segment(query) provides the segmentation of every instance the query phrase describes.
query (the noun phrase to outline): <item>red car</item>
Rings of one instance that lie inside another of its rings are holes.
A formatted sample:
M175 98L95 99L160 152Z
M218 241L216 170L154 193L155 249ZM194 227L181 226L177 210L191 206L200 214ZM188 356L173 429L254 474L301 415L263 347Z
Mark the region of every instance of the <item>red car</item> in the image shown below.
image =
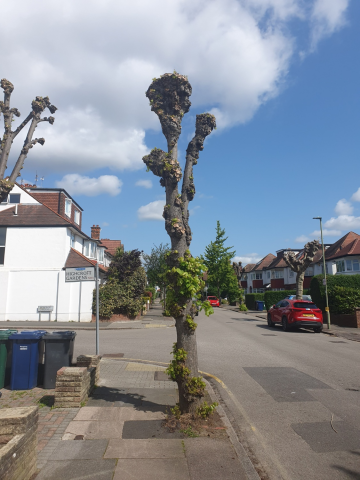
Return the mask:
M278 323L282 324L283 331L287 331L291 328L300 328L298 327L312 328L315 333L320 333L323 328L323 321L322 312L313 302L305 300L285 299L272 306L268 312L267 321L269 327L273 327Z
M208 296L207 299L210 303L211 306L214 307L220 307L220 303L218 298L214 296Z

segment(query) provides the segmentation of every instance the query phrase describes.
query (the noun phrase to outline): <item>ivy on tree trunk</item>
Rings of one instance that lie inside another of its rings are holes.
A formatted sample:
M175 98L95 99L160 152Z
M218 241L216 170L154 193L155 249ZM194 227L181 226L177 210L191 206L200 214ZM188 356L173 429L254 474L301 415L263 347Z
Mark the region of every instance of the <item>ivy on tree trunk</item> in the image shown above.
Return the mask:
M4 134L0 142L0 203L6 199L22 169L25 160L30 149L37 143L44 145L46 139L42 138L33 138L37 125L41 122L48 122L52 125L55 121L55 117L41 117L41 115L47 107L52 114L58 109L51 104L48 97L41 97L37 96L32 102L32 109L30 113L16 129L12 130L12 123L14 120L14 116L20 117L20 113L17 108L10 108L11 95L14 89L13 84L6 79L2 79L0 85L4 92L4 101L0 101L0 112L3 116L4 122ZM28 131L22 148L20 154L10 175L5 178L5 173L8 166L8 160L12 144L15 138L28 123L30 123Z
M193 305L193 298L199 291L202 285L201 275L203 267L200 261L192 257L189 251L192 235L189 223L189 202L193 200L195 193L193 166L197 164L199 153L203 148L204 140L216 126L215 117L208 113L197 115L195 133L186 150L186 162L183 174L177 157L178 141L181 131L181 124L184 114L188 112L191 105L189 98L192 92L192 87L185 76L174 72L154 79L146 92L151 108L158 116L162 127L162 131L167 141L168 152L155 148L142 159L153 174L160 177L160 184L165 187L166 199L163 215L165 222L165 228L171 240L171 250L167 257L168 272L167 277L167 308L175 319L176 323L177 339L173 350L174 358L168 370L173 379L177 381L179 390L179 406L182 413L195 413L200 404L204 391L205 384L198 375L198 363L194 316L197 308ZM178 187L183 176L181 192Z

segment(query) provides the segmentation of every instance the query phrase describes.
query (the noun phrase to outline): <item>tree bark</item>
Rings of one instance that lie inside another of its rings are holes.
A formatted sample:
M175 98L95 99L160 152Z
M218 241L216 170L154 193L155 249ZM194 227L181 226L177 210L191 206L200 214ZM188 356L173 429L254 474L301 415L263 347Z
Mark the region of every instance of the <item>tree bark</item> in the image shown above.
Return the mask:
M303 292L303 285L305 273L305 271L300 271L302 272L297 272L296 279L296 299L298 300L302 300Z
M163 133L167 140L168 152L166 153L159 149L153 149L151 153L142 159L153 174L160 177L160 184L165 187L166 195L166 203L163 214L165 221L165 228L171 240L171 251L167 261L169 268L178 267L180 258L184 258L191 242L192 237L189 222L188 204L195 196L195 186L193 180L193 165L196 164L205 139L215 127L215 116L208 114L197 115L195 135L189 144L186 153L186 162L182 187L180 195L178 187L182 174L177 155L178 140L181 132L181 124L184 114L188 112L191 104L189 99L192 89L186 77L175 72L172 74L164 74L158 79L154 79L146 94L150 101L151 109L158 115L162 128ZM195 313L192 298L183 298L180 306L180 314L175 316L177 336L177 349L184 349L187 355L184 364L190 373L186 378L179 376L177 380L179 391L179 406L182 413L194 413L199 405L201 398L188 393L188 377L198 377L198 369L197 347L195 330L189 328L187 320L190 316L193 321ZM171 286L176 291L176 284Z

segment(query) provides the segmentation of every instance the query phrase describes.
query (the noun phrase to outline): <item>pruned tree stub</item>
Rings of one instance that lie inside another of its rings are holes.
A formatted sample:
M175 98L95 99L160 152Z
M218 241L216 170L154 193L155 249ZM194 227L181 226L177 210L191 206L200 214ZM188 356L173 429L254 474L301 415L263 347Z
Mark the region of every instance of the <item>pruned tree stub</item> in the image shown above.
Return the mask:
M297 256L294 252L286 252L283 258L286 263L292 271L296 272L296 297L298 300L302 299L303 293L303 284L306 270L313 261L316 254L320 247L320 243L316 240L313 240L305 245L301 256Z
M2 79L0 85L4 92L4 100L0 102L0 112L3 116L4 122L4 133L0 143L0 202L6 199L22 169L26 158L30 149L38 143L43 146L46 140L43 138L32 139L36 128L40 122L47 122L52 125L56 119L53 116L45 117L40 117L46 108L53 114L57 109L50 101L48 97L42 97L38 96L32 101L30 113L16 129L12 130L12 123L15 117L20 117L20 113L17 108L11 108L10 101L14 87L12 83L6 79ZM5 176L8 165L8 161L13 141L28 123L30 123L28 131L18 158L10 175Z

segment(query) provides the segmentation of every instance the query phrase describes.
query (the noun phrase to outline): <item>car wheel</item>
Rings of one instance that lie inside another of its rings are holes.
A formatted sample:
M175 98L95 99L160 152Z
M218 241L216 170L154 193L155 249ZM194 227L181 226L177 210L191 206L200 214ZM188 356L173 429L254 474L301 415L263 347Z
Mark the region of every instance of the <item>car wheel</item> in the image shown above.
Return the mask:
M275 325L272 320L271 315L272 314L268 313L267 318L267 322L268 326L272 328L276 326Z
M314 327L314 329L313 329L315 333L321 333L323 328L321 327Z
M286 317L284 317L286 316L282 317L282 327L283 331L289 331L289 327L288 322Z

